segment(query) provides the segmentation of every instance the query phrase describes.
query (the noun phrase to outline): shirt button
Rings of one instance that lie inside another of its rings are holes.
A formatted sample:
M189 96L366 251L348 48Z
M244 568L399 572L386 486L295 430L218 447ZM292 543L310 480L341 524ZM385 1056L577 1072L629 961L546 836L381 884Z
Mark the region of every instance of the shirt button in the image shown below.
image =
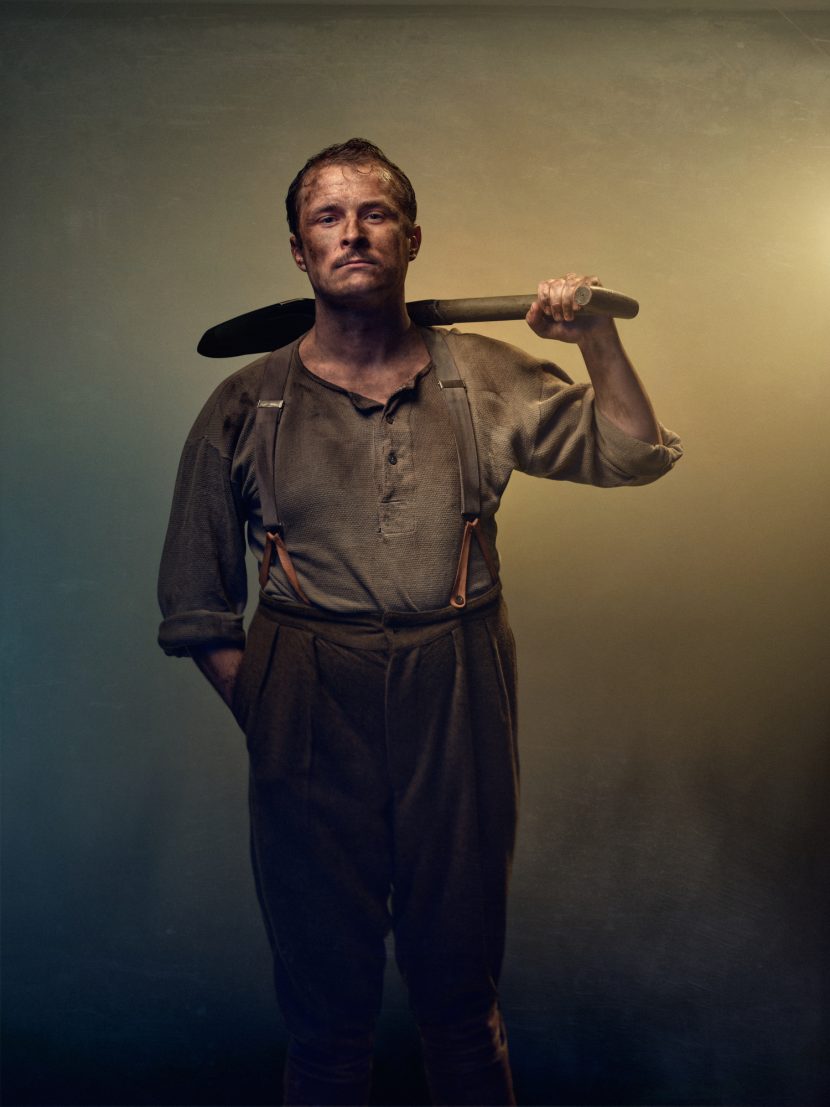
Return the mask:
M387 459L389 464L393 465L397 464L398 457L394 451L390 451Z
M390 413L386 415L386 421L391 424L394 423L395 418L395 414Z

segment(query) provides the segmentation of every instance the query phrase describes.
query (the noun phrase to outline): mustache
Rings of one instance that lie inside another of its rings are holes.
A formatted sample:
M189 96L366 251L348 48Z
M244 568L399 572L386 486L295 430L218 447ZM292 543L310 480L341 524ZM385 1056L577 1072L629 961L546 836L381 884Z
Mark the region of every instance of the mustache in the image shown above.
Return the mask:
M363 254L355 253L351 253L343 256L335 263L335 267L340 267L354 261L359 261L374 264L373 260Z

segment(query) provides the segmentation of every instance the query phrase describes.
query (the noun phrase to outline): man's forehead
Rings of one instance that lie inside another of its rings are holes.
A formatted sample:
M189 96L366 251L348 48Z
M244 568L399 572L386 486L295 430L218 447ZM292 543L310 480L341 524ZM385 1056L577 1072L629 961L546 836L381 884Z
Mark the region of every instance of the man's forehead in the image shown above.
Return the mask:
M323 202L327 199L360 191L370 191L396 200L393 177L386 167L372 162L356 164L325 164L314 168L304 177L300 192L300 198L304 204Z

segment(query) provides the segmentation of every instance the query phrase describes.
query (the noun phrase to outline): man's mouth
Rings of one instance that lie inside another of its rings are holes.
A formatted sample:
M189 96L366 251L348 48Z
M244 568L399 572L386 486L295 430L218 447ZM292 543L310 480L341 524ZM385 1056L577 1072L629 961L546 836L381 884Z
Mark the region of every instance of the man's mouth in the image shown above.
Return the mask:
M343 267L355 265L372 265L375 263L363 257L351 257L342 260L336 264L336 267Z

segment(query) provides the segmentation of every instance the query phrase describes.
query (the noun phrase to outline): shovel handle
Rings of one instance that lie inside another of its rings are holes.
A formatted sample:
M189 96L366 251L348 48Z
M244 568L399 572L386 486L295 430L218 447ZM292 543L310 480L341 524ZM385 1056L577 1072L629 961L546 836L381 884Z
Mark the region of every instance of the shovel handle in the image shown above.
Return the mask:
M407 303L407 308L411 319L419 325L449 325L455 323L480 322L523 319L536 297L536 293L524 295L443 300L425 300ZM580 312L587 314L603 314L626 319L634 318L639 313L639 303L633 298L610 289L580 284L575 293L575 300L580 306Z

